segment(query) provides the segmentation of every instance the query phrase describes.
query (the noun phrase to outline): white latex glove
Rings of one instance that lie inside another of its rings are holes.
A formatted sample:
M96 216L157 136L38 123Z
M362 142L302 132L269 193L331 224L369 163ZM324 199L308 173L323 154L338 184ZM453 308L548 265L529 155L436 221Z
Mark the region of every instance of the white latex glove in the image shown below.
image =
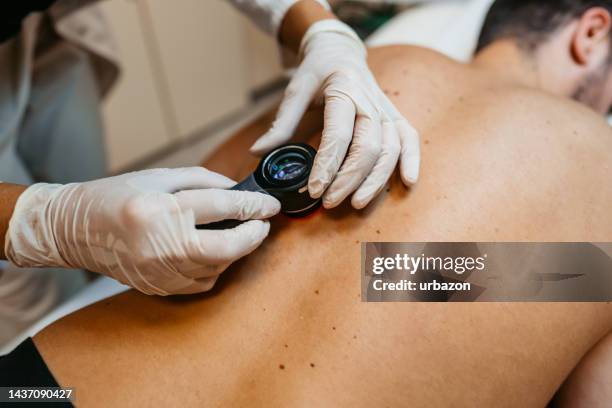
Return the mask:
M367 53L364 45L351 28L336 20L325 20L313 24L304 36L301 46L301 62L286 91L276 119L271 129L250 148L253 153L262 154L288 141L291 137L308 106L318 93L322 92L325 104L324 117L324 127L321 142L309 180L308 189L313 198L323 197L323 203L326 208L336 207L353 191L352 204L357 210L365 207L384 187L394 170L399 158L402 181L408 186L416 182L418 178L420 157L418 133L398 111L379 87L369 69L366 61Z
M224 190L236 184L232 180L199 167L179 169L161 169L141 171L89 182L64 185L36 184L28 188L19 198L7 231L5 253L10 261L21 267L55 266L81 268L107 275L144 293L161 295L194 293L209 290L214 284L219 274L232 262L250 253L262 243L269 231L269 222L260 220L270 217L279 212L280 204L276 199L265 194ZM226 219L250 220L230 230L196 230L195 226Z

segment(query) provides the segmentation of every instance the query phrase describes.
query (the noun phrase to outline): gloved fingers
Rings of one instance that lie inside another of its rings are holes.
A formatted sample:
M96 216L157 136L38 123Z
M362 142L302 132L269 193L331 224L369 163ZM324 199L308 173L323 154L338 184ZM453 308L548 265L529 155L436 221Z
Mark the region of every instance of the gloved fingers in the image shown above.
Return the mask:
M358 116L355 125L355 129L351 146L347 157L338 174L323 197L323 206L328 209L336 207L338 205L361 184L373 168L380 155L382 142L382 129L380 119L363 116Z
M172 294L181 295L185 295L206 292L212 289L218 278L219 274L213 276L194 279L190 279L186 282L185 286L173 292Z
M371 202L373 198L377 196L387 183L393 172L397 164L401 148L398 135L394 123L385 120L382 125L382 131L383 139L381 153L372 171L354 194L352 198L352 206L357 209L361 209L366 207Z
M222 272L226 269L228 265L220 266L210 266L200 266L191 270L178 272L178 270L176 275L170 276L162 280L158 278L160 287L149 282L145 282L141 285L135 288L141 292L150 295L166 296L173 295L191 294L205 292L211 289Z
M158 191L168 193L172 193L183 190L209 188L230 188L236 184L236 182L218 173L213 172L202 167L195 166L195 167L180 168L174 169L154 169L137 173L127 182L140 189Z
M198 245L188 247L188 255L194 262L206 265L210 264L219 265L227 265L250 253L258 247L268 235L270 227L269 222L260 220L252 220L241 224L234 228L225 230L200 230L196 231L198 238ZM208 277L205 270L203 277Z
M281 206L279 201L275 198L266 194L255 192L212 189L204 189L200 190L186 190L174 193L180 208L184 211L193 210L195 218L196 224L202 224L229 219L241 220L258 219L265 219L271 217L279 212Z
M356 113L356 108L352 100L343 94L334 92L325 96L324 121L324 127L320 144L309 178L308 189L311 197L316 198L321 197L336 175L343 161L352 140Z
M253 144L250 149L251 153L259 155L264 154L276 147L288 141L292 136L296 128L307 109L310 103L319 89L320 85L315 77L308 73L303 73L298 71L286 89L285 93L275 120L270 130Z
M398 132L401 147L400 160L400 172L403 183L407 186L414 184L418 181L420 166L420 144L418 132L416 130L397 109L381 90L378 94L378 101L383 111L395 124Z
M411 126L406 119L401 118L395 122L401 144L400 163L400 172L403 183L407 186L413 185L418 181L420 168L420 146L419 135L416 129Z
M205 265L199 264L194 264L193 267L186 268L180 272L183 276L189 279L201 280L218 277L222 273L231 265L231 262L221 264L209 264ZM196 284L196 288L197 287L201 286ZM191 286L191 282L190 284L187 286Z

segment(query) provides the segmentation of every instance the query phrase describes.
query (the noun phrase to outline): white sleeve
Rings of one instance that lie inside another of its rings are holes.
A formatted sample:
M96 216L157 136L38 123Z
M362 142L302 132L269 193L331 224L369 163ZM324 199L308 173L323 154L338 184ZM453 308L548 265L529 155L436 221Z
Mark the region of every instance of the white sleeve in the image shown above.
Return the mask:
M228 0L232 4L246 15L258 26L263 30L276 37L283 19L289 8L299 0ZM326 0L315 0L328 10L331 9Z

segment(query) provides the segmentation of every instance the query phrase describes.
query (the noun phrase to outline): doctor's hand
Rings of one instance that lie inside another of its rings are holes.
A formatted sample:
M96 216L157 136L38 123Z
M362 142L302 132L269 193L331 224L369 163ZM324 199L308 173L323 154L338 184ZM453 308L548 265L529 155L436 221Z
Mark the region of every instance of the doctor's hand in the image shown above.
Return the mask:
M228 265L256 249L268 235L269 223L263 220L279 213L280 203L271 196L258 193L224 190L236 184L232 180L199 167L194 168L146 170L89 182L64 185L36 184L26 189L18 199L7 233L6 254L9 260L21 267L52 266L81 268L107 275L144 293L162 295L195 293L209 290ZM224 230L197 230L195 226L225 219L249 220L232 229Z
M276 119L271 129L252 146L251 151L257 154L262 154L289 140L312 100L321 92L324 100L324 127L320 145L309 180L308 188L312 197L317 198L323 195L323 205L327 208L334 208L353 192L352 205L358 209L365 207L384 187L399 161L402 180L408 186L416 182L418 177L420 156L418 133L398 111L379 87L367 65L365 47L351 28L336 20L324 20L313 24L304 35L300 48L301 62L286 91Z

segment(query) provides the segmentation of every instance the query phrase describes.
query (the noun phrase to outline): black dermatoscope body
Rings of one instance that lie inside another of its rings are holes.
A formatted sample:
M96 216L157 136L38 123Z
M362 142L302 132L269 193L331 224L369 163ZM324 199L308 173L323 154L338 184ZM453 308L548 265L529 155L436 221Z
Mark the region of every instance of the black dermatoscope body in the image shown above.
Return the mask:
M281 212L292 217L302 217L317 209L321 202L321 198L317 199L311 198L307 188L308 180L313 164L316 153L315 149L309 145L300 143L281 146L265 156L260 162L255 172L236 185L231 190L258 192L271 195L281 202ZM228 229L238 225L243 221L233 220L225 220L208 224L198 225L197 229Z

